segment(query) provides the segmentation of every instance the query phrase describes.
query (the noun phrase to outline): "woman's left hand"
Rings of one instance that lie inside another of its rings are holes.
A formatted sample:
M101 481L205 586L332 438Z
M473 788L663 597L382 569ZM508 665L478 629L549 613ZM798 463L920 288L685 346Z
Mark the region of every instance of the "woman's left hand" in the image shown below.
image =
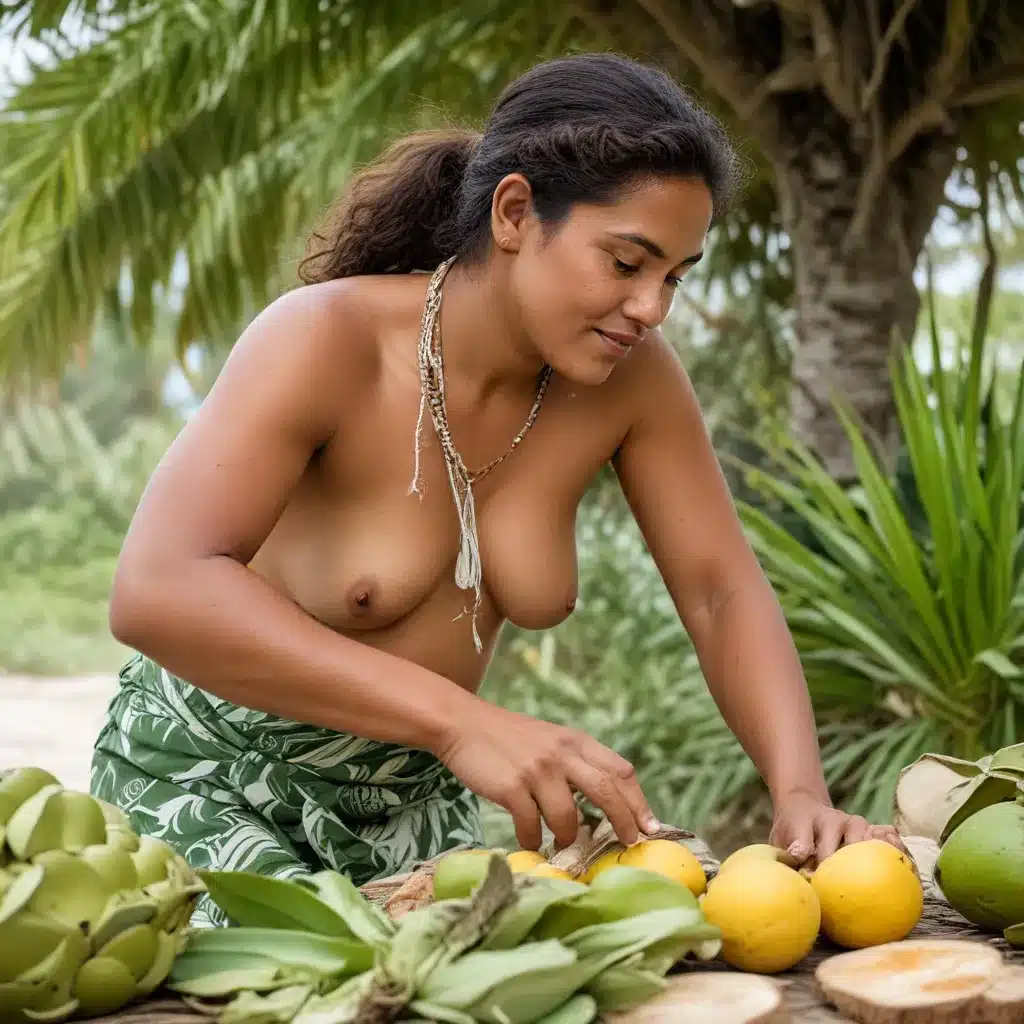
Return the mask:
M846 814L808 793L797 791L780 798L775 804L773 825L769 838L770 843L788 852L799 865L807 863L813 866L820 863L840 847L868 839L882 839L910 856L895 828L890 825L872 825L863 817Z

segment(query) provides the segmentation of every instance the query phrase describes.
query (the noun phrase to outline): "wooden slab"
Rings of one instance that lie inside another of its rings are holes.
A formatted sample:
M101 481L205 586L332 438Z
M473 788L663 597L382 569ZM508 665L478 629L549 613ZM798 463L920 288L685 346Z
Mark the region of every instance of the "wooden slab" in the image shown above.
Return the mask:
M1024 950L1014 950L999 936L974 929L948 905L934 886L931 874L937 849L926 840L908 843L920 871L925 890L925 903L922 917L912 937L962 938L993 945L1006 955L1007 962L1024 964ZM814 970L823 959L842 951L821 939L809 955L793 970L770 976L784 988L787 1009L793 1024L849 1024L850 1018L840 1014L824 1002L814 980ZM104 1018L96 1018L97 1024L211 1024L211 1018L198 1013L176 998L169 998L165 994L138 1006ZM701 859L710 874L717 870L717 863L699 839L684 841ZM728 965L718 960L699 964L693 969L731 971Z

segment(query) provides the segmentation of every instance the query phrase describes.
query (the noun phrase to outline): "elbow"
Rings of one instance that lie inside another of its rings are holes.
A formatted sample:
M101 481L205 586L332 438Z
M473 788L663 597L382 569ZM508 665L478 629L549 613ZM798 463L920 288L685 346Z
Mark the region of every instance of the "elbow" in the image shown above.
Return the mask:
M113 638L125 646L144 653L154 634L155 624L161 620L161 613L157 605L159 589L148 584L135 572L119 565L115 574L108 605L108 626Z
M131 599L123 582L116 579L111 592L108 607L108 627L114 639L127 647L137 649L140 630L141 617L136 602Z

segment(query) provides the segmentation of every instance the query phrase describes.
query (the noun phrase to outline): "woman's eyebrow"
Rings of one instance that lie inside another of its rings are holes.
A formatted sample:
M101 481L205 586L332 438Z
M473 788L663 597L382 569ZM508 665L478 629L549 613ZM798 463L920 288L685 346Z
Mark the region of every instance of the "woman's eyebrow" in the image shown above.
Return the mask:
M640 246L657 259L667 259L666 254L658 244L643 235L628 233L612 233L616 237ZM693 265L700 261L703 255L703 250L680 261L679 265Z

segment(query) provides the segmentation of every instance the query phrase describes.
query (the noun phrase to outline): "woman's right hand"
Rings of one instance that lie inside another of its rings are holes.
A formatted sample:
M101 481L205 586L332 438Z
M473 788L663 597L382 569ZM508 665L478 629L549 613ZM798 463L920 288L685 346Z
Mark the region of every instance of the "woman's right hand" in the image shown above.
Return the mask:
M559 849L572 844L578 833L578 815L574 795L577 790L605 814L621 843L628 846L660 827L642 792L632 764L582 731L552 724L480 701L471 712L451 730L438 753L439 759L474 793L506 809L513 817L517 839L523 849L538 849L542 842L541 819L548 825Z

